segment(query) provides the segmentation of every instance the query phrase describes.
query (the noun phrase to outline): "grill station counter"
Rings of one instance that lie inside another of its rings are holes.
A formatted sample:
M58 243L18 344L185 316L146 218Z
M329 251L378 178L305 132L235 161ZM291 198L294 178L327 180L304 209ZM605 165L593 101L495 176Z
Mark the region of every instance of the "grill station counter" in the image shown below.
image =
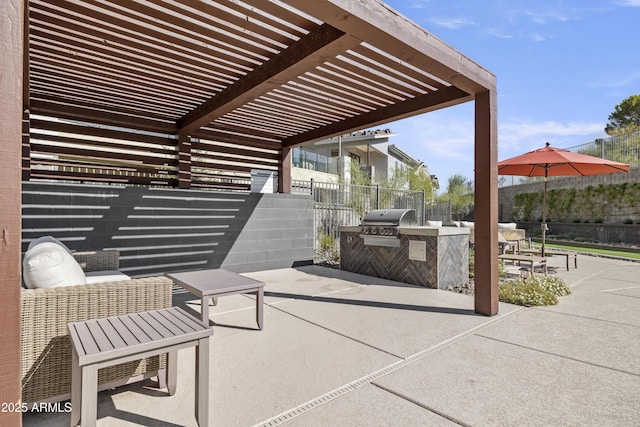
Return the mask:
M389 210L372 210L364 217L361 226L340 226L340 268L347 271L433 288L445 289L466 284L468 280L469 246L469 229L454 227L434 227L418 226L414 209L391 209Z

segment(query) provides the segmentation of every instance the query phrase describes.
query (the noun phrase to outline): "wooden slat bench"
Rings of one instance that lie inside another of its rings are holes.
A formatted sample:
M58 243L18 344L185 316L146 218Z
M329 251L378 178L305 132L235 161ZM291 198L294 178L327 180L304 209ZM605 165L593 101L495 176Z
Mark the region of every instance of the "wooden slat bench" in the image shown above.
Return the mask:
M547 273L547 267L546 258L544 257L532 255L524 255L504 254L500 254L497 258L504 260L509 260L514 262L518 262L518 264L523 263L529 263L531 268L532 273L534 270L534 264L538 263L542 266L545 274Z
M72 346L71 426L75 426L80 420L82 426L95 426L97 415L97 391L98 369L155 355L167 353L167 386L170 396L175 393L177 382L177 350L193 346L197 346L195 378L196 416L199 426L206 426L208 422L209 337L213 334L213 330L194 317L177 307L162 309L69 323L68 325Z
M566 270L569 271L569 267L570 257L573 257L574 263L574 268L578 269L577 268L577 253L573 252L560 251L550 250L545 249L545 255L552 256L564 256L566 259ZM521 249L519 253L528 254L533 254L541 256L541 249Z

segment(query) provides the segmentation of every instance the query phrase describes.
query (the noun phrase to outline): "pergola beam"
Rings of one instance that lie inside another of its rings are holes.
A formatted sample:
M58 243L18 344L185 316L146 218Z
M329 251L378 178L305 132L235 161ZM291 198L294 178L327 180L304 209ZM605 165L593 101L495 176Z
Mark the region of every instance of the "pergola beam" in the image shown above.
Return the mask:
M287 3L296 8L360 39L375 41L376 47L398 58L424 70L429 70L429 73L462 89L469 93L479 93L488 89L495 90L495 78L491 73L419 26L393 10L383 3L374 1L330 0L288 0ZM249 2L256 5L260 0L253 0ZM398 43L399 39L403 42L401 49Z
M386 107L352 117L330 125L319 128L287 138L282 141L282 147L293 147L314 141L348 133L353 131L360 130L366 127L371 127L398 120L442 108L455 105L473 100L473 96L455 87L452 86Z
M288 81L323 63L327 58L331 58L359 44L359 40L327 24L323 24L309 32L306 36L252 71L178 120L178 130L182 133L189 134L210 123L217 118L237 108L282 85Z

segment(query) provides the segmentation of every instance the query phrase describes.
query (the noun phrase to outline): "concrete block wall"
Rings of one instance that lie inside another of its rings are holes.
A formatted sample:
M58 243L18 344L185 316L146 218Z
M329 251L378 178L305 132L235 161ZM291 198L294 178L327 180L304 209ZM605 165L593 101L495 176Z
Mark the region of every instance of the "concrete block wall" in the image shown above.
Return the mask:
M583 223L549 223L547 235L549 239L570 240L577 239L591 243L619 244L628 245L640 245L640 224L611 224L591 223L587 224ZM525 230L528 237L541 237L541 224L538 222L521 222L517 225Z
M238 272L244 272L289 267L299 264L311 263L313 258L313 202L310 196L286 194L230 193L196 190L106 185L36 182L23 182L22 195L23 200L22 251L26 251L29 241L44 235L51 235L61 240L73 250L116 249L120 251L120 269L134 278L171 272L209 268L223 268Z
M636 166L630 168L629 173L616 173L581 177L557 177L549 178L547 185L547 191L573 188L577 190L583 190L590 186L595 187L599 185L607 186L613 184L621 184L625 183L632 184L640 182L640 167ZM542 193L544 188L544 183L541 179L540 181L512 186L501 187L498 192L499 208L499 220L502 222L509 222L514 221L514 214L513 209L515 196L519 194ZM618 216L623 220L629 217L636 221L640 221L640 212L638 206L628 206L622 208ZM542 217L541 208L535 211L536 216ZM602 210L613 209L613 207L603 206Z

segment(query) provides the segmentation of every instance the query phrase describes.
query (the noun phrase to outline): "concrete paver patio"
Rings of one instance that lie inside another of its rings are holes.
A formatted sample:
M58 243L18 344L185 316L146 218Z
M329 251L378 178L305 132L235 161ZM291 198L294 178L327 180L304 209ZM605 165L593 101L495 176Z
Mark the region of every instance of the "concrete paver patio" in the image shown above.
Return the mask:
M221 298L211 314L215 333L211 341L210 424L218 426L275 425L282 422L296 426L359 425L445 426L458 425L601 425L640 426L640 300L639 263L584 256L579 261L579 268L565 271L563 258L550 258L551 270L573 287L573 295L562 297L558 306L531 308L500 304L500 315L491 318L473 314L473 296L418 287L315 266L256 272L245 275L265 282L265 330L256 331L253 296L237 295ZM98 426L132 425L185 426L197 425L193 415L193 350L180 351L178 389L174 397L154 388L153 382L135 384L99 393ZM24 414L24 425L69 425L69 416L65 413ZM188 294L177 294L173 302L199 312L199 300Z

